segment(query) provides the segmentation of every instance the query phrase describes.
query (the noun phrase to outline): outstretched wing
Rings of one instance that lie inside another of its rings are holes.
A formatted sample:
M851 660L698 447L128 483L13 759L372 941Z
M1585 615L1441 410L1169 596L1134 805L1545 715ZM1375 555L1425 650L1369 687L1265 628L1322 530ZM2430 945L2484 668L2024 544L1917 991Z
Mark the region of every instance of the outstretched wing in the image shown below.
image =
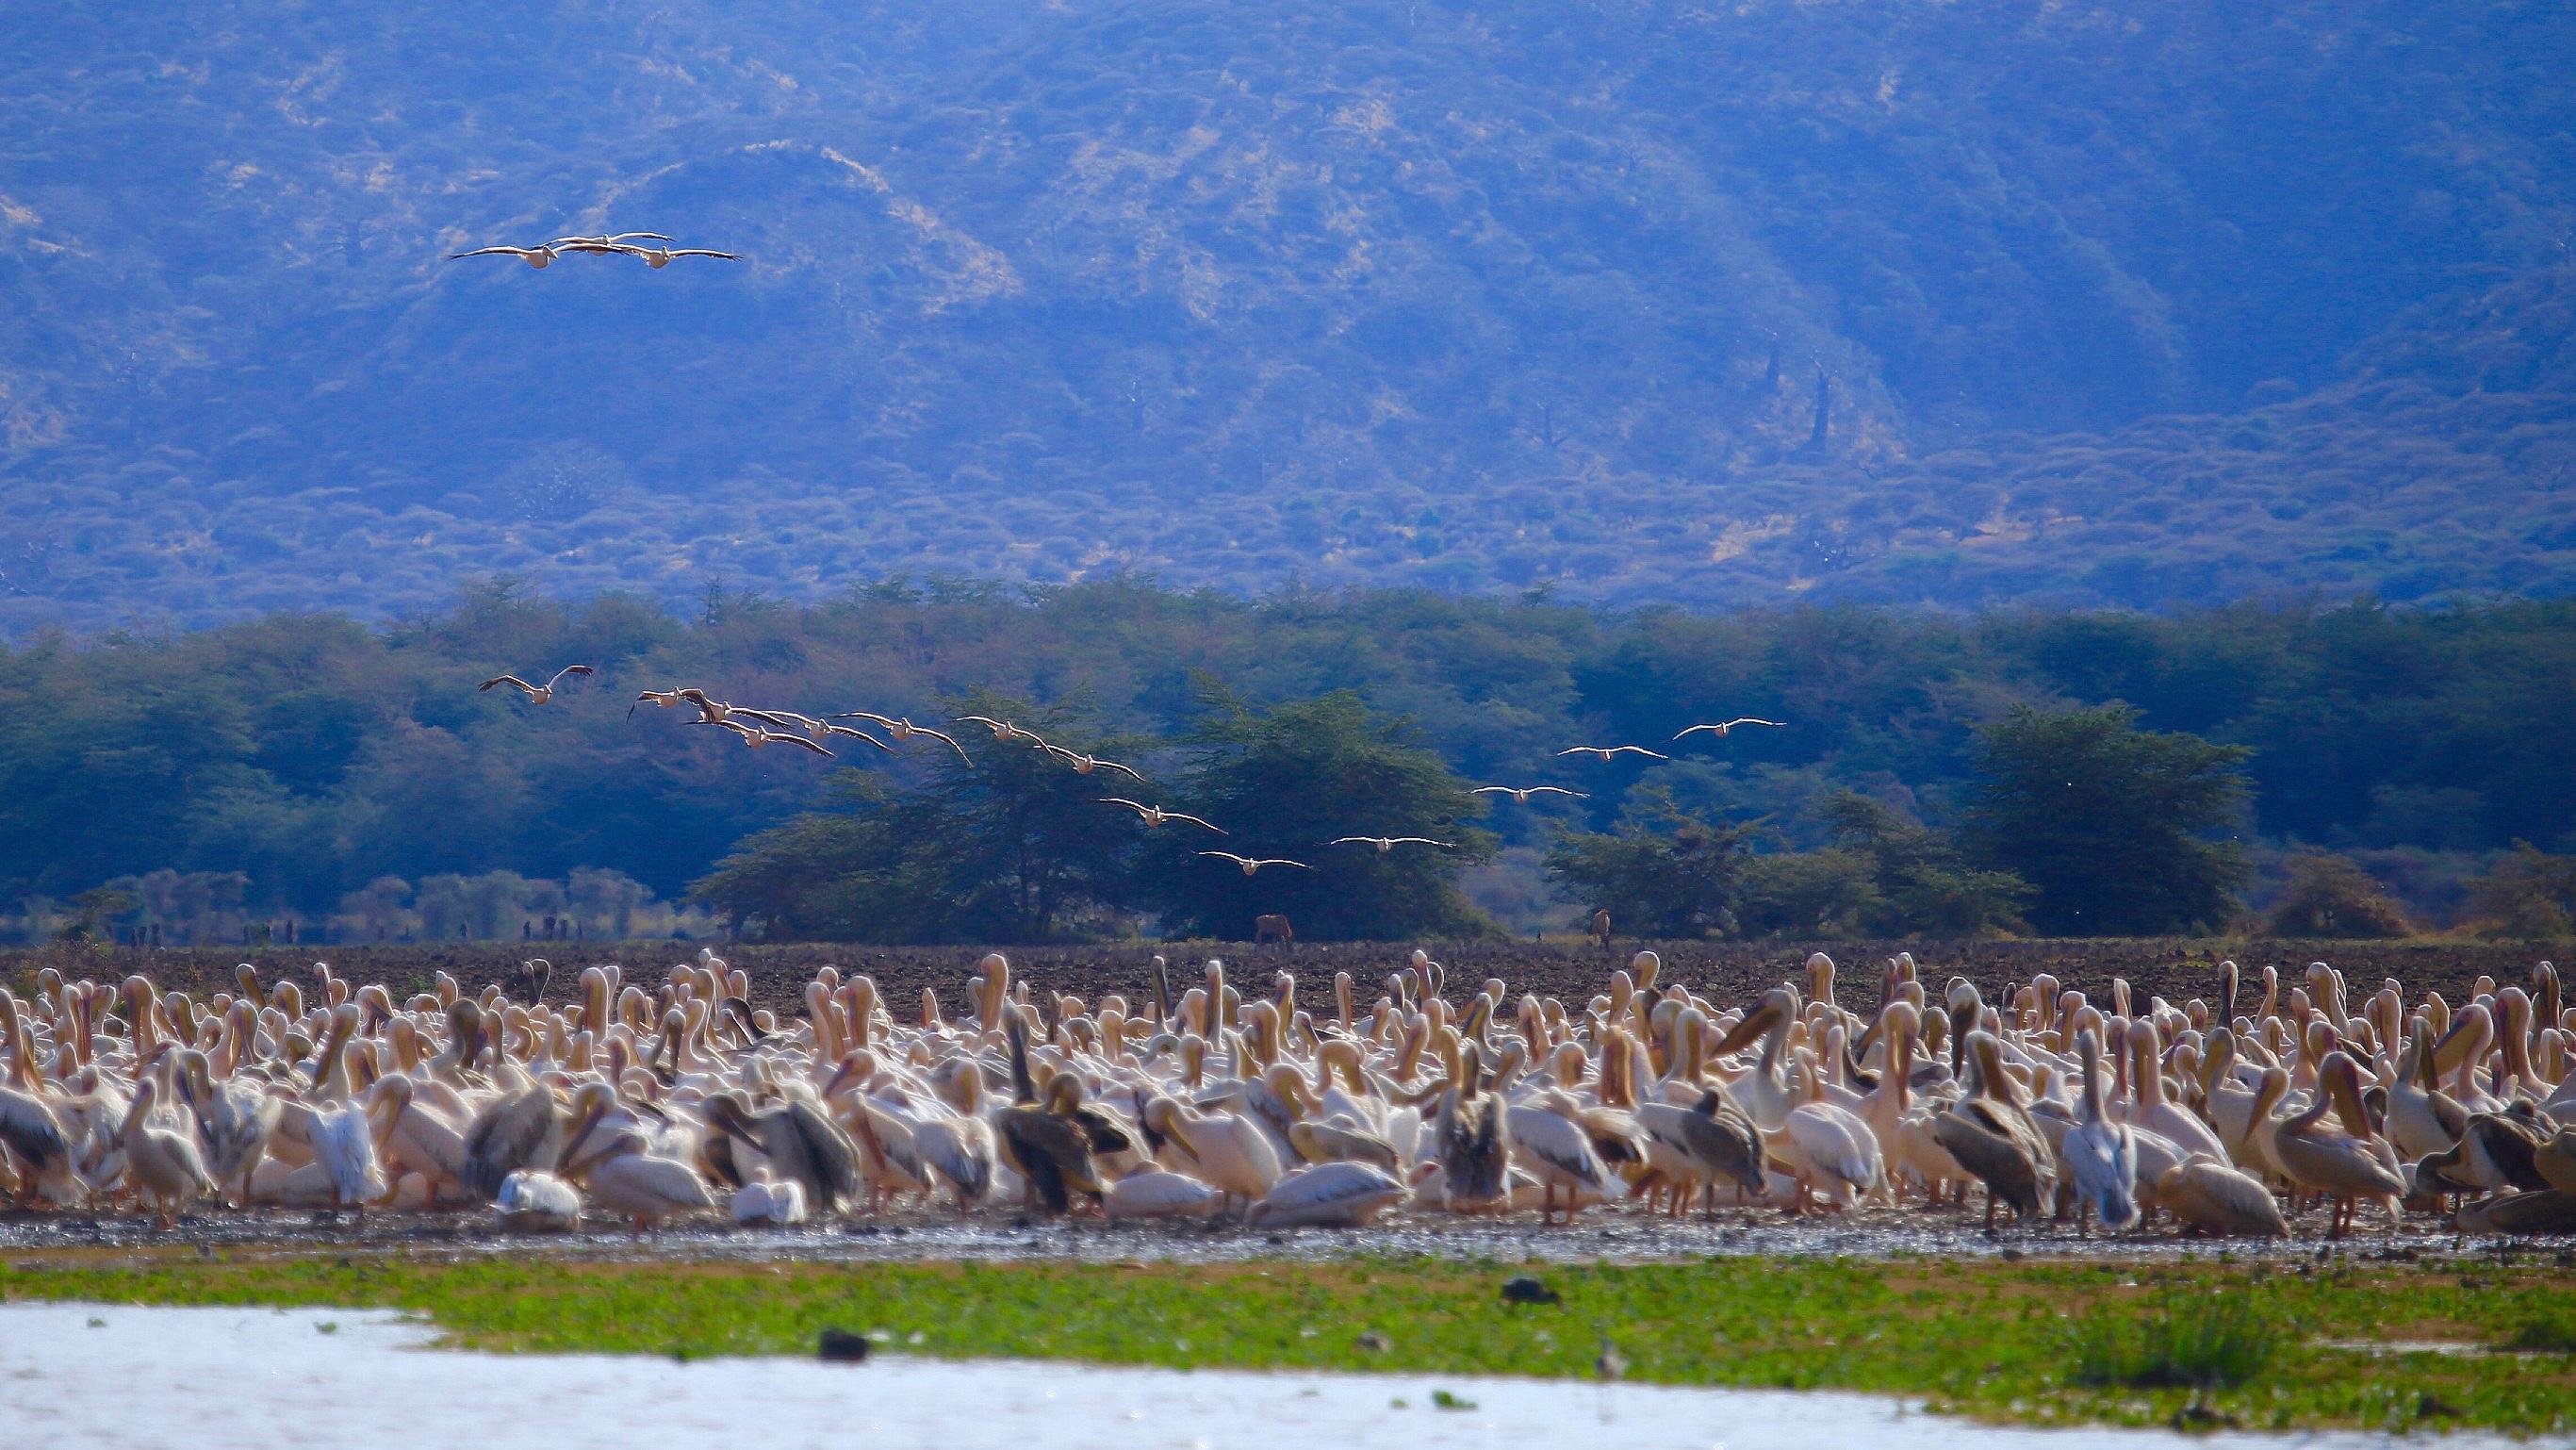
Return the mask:
M588 676L596 673L594 668L585 664L574 664L563 667L549 680L547 688L551 689L568 676Z
M485 680L478 687L478 692L487 692L497 686L507 684L528 692L533 695L536 691L534 687L515 675L505 675Z
M1167 812L1164 819L1174 821L1184 821L1201 826L1221 835L1228 834L1223 829L1204 819L1191 815Z
M834 758L834 752L809 737L799 734L782 734L769 737L774 741L790 743L827 758Z

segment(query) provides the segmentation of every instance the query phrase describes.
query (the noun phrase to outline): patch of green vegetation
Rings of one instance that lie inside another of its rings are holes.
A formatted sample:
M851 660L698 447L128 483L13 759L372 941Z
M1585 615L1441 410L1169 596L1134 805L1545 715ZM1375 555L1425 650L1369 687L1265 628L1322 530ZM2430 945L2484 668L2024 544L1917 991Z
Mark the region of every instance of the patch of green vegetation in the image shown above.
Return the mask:
M1516 1307L1499 1294L1512 1269L1489 1263L1367 1258L1327 1264L606 1263L525 1257L433 1262L398 1256L102 1263L72 1255L22 1254L0 1272L0 1299L397 1308L429 1316L458 1344L491 1350L638 1353L684 1358L734 1354L810 1354L825 1326L893 1338L910 1352L945 1357L1034 1357L1135 1365L1592 1377L1603 1340L1621 1348L1628 1380L1673 1385L1838 1389L1917 1396L1942 1411L2036 1423L2163 1424L2183 1414L2269 1429L2406 1426L2437 1413L2445 1426L2537 1434L2576 1428L2576 1364L2500 1355L2372 1354L2358 1344L2500 1339L2496 1326L2532 1325L2557 1315L2564 1282L2544 1270L2394 1265L2297 1273L2272 1265L1720 1259L1677 1264L1558 1266L1539 1271L1561 1304Z
M2576 1309L2554 1304L2542 1306L2520 1321L2500 1348L2512 1351L2576 1355Z
M2247 1292L2237 1291L2206 1298L2172 1298L2154 1306L2099 1310L2087 1316L2072 1337L2073 1382L2088 1386L2212 1390L2239 1388L2259 1377L2280 1346L2280 1329Z

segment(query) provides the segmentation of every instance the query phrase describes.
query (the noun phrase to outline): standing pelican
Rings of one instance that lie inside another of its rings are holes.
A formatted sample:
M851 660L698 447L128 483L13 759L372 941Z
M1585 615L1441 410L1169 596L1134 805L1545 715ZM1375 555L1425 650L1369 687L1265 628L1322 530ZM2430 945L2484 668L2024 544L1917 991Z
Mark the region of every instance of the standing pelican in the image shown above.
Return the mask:
M2357 1064L2341 1050L2329 1053L2320 1065L2317 1097L2308 1110L2278 1125L2272 1132L2273 1151L2288 1177L2299 1186L2333 1197L2335 1209L2329 1237L2341 1237L2349 1230L2358 1199L2367 1197L2384 1203L2394 1229L2400 1222L2399 1202L2409 1190L2403 1178L2383 1162L2368 1143L2323 1122L2327 1114L2337 1108L2337 1098L2349 1098L2347 1120L2360 1120Z
M2107 1230L2118 1232L2134 1226L2140 1217L2136 1196L2138 1180L2138 1147L2129 1125L2112 1122L2104 1116L2100 1082L2101 1050L2098 1035L2088 1026L2077 1034L2081 1076L2077 1123L2066 1133L2061 1149L2069 1168L2079 1207L2079 1232L2087 1232L2089 1216L2098 1215Z
M179 1214L198 1197L218 1191L191 1136L152 1124L149 1119L160 1092L158 1081L148 1074L139 1082L118 1136L126 1154L127 1168L139 1198L155 1211L157 1226L165 1231L175 1228Z

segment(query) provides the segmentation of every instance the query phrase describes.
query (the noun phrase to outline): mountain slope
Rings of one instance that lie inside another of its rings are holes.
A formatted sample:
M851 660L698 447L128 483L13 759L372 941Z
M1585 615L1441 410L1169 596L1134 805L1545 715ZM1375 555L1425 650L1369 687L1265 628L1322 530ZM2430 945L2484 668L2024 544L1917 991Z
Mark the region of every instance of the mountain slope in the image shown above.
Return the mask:
M1614 602L1845 598L2165 604L2288 587L2419 596L2576 585L2558 497L2571 456L2567 369L2496 363L2498 349L2561 357L2576 95L2555 81L2576 23L2540 4L2433 15L2389 2L2282 6L1754 3L1736 7L1250 3L513 6L469 0L417 14L201 3L106 22L51 6L0 77L0 505L37 525L0 539L0 630L290 607L424 608L471 571L684 595L712 580L800 594L902 569L1060 580L1119 569L1239 588L1303 581L1558 588ZM650 227L746 253L746 263L444 261L446 251L600 227Z

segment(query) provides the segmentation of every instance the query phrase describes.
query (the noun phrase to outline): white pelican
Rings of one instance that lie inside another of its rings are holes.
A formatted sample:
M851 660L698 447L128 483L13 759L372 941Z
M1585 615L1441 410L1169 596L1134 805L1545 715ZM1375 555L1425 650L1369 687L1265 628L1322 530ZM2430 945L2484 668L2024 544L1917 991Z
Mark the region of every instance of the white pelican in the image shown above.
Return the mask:
M1282 866L1310 870L1314 869L1305 863L1281 858L1251 858L1224 851L1202 850L1196 855L1224 860L1237 866L1245 876L1250 877L1266 866Z
M1373 836L1345 836L1334 840L1328 844L1364 844L1373 846L1379 854L1389 854L1394 846L1401 844L1422 844L1441 849L1456 849L1454 843L1416 836L1377 837Z
M2079 1233L2086 1230L2088 1217L2098 1215L2106 1230L2117 1232L2133 1227L2140 1218L2136 1197L2139 1171L2138 1147L2130 1127L2104 1118L2101 1091L2101 1053L2098 1035L2089 1026L2077 1034L2081 1077L2077 1123L2066 1133L2062 1146L2079 1206Z
M1262 1200L1253 1205L1246 1218L1247 1227L1327 1227L1354 1228L1364 1226L1408 1196L1403 1182L1379 1167L1355 1161L1339 1161L1300 1168L1282 1177Z
M1677 733L1673 738L1677 741L1695 733L1706 732L1718 738L1724 738L1730 735L1734 729L1744 726L1759 726L1775 728L1785 728L1785 723L1756 717L1737 717L1721 723L1694 724Z
M523 1170L512 1173L502 1183L495 1201L497 1222L504 1232L519 1234L574 1232L579 1228L582 1202L573 1185L552 1173L538 1170Z
M449 255L449 260L492 255L506 255L520 258L533 268L544 269L555 259L556 251L553 247L524 248L504 245L497 245Z
M971 759L954 738L946 733L913 723L906 717L890 717L867 711L838 712L830 718L860 718L876 723L888 731L894 741L899 743L908 741L915 736L923 736L949 745L958 755L962 763L972 766Z
M559 670L541 686L531 684L513 674L506 674L483 681L478 687L478 692L487 692L498 686L506 684L526 693L531 704L542 705L549 703L564 679L570 676L585 676L595 673L594 667L584 664L571 664Z
M147 1075L136 1086L134 1098L117 1136L126 1153L126 1167L139 1199L154 1211L157 1225L165 1231L175 1227L179 1215L197 1198L218 1191L190 1135L155 1125L149 1121L160 1091L157 1080Z
M793 1226L807 1222L808 1214L803 1188L797 1182L773 1178L764 1168L734 1192L729 1201L729 1212L736 1225L756 1225Z
M1518 788L1493 785L1474 787L1471 794L1499 794L1510 795L1518 804L1527 804L1534 795L1561 795L1576 799L1590 799L1588 794L1560 786L1544 785Z
M1631 753L1657 760L1669 760L1671 756L1636 745L1621 745L1612 747L1588 746L1573 746L1554 753L1559 757L1578 754L1592 756L1604 763L1609 763L1618 755Z
M1228 1197L1224 1192L1184 1173L1155 1169L1128 1175L1107 1185L1102 1206L1107 1217L1113 1220L1173 1217L1204 1217L1218 1209Z
M1227 833L1200 817L1144 804L1124 798L1098 798L1098 803L1115 804L1132 810L1151 828L1175 821L1197 825L1222 835Z
M1069 750L1059 746L1047 745L1045 749L1049 754L1071 766L1076 774L1088 776L1096 770L1107 770L1123 774L1141 783L1145 781L1141 773L1123 763Z

